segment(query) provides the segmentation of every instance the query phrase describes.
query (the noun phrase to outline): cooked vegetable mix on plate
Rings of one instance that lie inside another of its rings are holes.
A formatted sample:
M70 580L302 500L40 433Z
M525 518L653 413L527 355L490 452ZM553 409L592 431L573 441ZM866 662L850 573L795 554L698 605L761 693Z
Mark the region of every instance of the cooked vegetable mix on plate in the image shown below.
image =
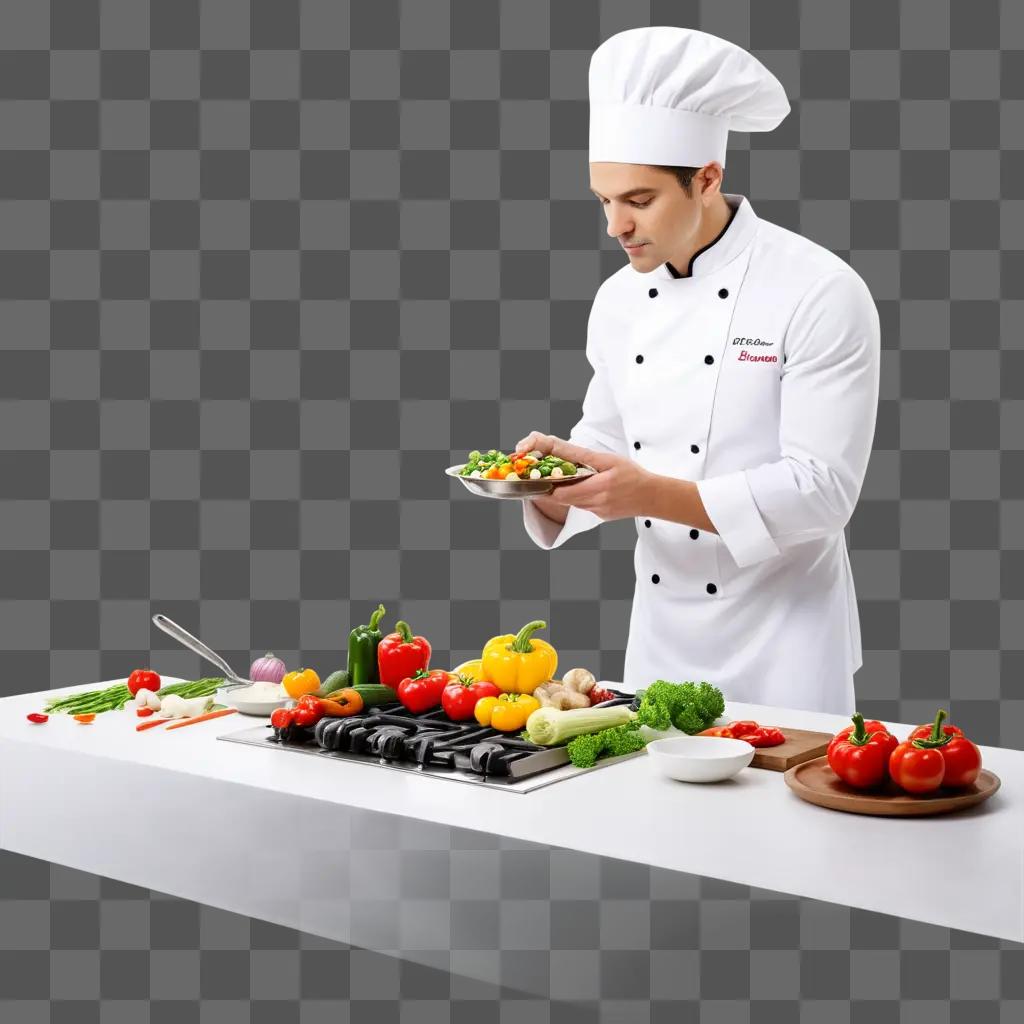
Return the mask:
M492 449L483 453L476 450L470 452L460 475L488 479L505 479L510 480L572 477L576 475L578 467L573 463L551 455L543 455L538 452L515 455L507 455Z

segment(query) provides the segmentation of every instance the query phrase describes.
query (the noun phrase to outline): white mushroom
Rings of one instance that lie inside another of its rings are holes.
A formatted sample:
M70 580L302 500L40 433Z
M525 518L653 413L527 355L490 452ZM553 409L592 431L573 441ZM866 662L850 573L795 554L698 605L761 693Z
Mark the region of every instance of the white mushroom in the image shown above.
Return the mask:
M596 679L590 671L584 668L574 668L563 674L562 685L567 689L575 691L581 694L586 694L590 692L596 684Z

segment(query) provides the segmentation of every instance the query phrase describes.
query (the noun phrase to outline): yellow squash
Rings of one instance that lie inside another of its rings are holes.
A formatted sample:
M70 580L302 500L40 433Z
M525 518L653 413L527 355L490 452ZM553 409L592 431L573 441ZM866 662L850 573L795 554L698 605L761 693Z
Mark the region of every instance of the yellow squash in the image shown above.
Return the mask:
M530 637L536 630L546 628L546 623L540 619L526 624L515 636L510 634L491 638L482 651L482 667L486 679L496 684L502 692L530 694L541 684L553 678L558 662L557 652L548 642Z

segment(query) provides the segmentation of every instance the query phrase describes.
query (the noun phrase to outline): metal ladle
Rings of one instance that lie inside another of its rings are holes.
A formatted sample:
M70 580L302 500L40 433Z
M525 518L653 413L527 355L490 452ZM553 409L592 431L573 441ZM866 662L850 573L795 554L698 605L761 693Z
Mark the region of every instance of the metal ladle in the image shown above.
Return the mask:
M201 641L179 625L164 615L159 613L152 616L153 623L164 632L171 636L184 646L216 666L224 675L226 682L220 689L226 691L240 687L253 685L253 681L241 677L235 673L224 659Z

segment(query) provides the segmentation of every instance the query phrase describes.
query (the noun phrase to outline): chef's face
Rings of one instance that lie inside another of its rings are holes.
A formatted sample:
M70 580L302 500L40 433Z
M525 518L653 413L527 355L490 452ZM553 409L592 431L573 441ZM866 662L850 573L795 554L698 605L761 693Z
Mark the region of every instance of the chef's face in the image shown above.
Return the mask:
M604 162L590 163L590 187L605 209L608 236L616 238L627 254L634 269L646 273L698 247L696 243L701 236L702 217L719 191L722 168L717 164L710 164L699 170L692 180L689 195L673 171L647 165Z

